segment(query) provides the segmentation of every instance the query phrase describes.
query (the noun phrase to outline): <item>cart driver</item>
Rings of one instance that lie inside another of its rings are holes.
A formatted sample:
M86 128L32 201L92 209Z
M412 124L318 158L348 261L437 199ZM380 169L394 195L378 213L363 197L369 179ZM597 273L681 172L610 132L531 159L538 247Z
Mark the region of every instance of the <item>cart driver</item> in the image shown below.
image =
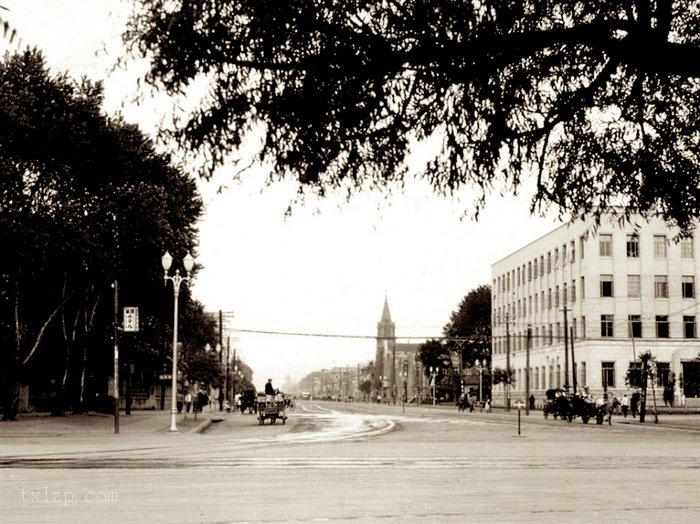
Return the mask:
M272 384L272 380L270 377L265 385L265 395L268 397L273 397L275 394L275 390ZM268 398L268 400L272 400L272 398Z

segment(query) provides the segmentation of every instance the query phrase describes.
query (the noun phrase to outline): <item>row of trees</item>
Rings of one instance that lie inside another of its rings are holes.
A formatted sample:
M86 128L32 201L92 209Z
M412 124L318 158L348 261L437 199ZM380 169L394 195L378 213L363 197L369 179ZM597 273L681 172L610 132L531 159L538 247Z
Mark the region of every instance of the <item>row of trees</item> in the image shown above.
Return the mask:
M118 118L108 118L101 113L102 85L85 79L74 81L64 74L51 74L39 50L27 50L4 58L0 65L0 245L4 246L0 263L0 381L4 419L13 419L18 411L20 385L28 385L35 399L50 395L55 412L85 409L97 395L107 395L107 384L113 368L114 281L119 281L119 303L140 307L140 333L121 337L137 383L148 388L168 363L173 291L164 289L160 257L167 249L178 259L196 248L196 223L203 209L194 181L169 161L139 129ZM182 368L195 374L205 343L217 340L217 327L183 285L181 339L188 354ZM208 382L220 381L220 372L207 371Z

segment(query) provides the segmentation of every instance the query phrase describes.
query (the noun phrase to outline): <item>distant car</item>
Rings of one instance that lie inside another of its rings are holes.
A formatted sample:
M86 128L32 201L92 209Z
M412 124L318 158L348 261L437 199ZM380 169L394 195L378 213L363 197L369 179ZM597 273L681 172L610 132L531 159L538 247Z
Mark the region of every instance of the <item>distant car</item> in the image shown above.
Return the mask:
M311 395L310 393L305 391L306 392L301 392L300 397L303 400L309 400L311 399Z

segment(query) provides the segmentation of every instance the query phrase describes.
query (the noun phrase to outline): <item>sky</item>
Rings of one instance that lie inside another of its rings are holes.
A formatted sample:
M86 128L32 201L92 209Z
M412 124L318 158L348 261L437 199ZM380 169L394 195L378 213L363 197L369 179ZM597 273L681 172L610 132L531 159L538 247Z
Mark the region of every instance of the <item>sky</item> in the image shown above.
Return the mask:
M334 193L322 200L311 198L302 206L294 206L291 217L284 214L295 197L296 186L290 183L264 184L268 173L260 165L235 181L232 168L223 168L211 182L198 182L205 204L205 213L200 222L196 261L202 268L192 284L193 296L211 312L224 318L224 340L253 370L255 383L261 388L269 377L276 386L286 388L313 370L338 366L354 366L374 359L376 331L386 297L399 341L421 342L418 337L438 337L465 295L480 285L491 283L490 265L560 225L553 212L544 217L529 215L532 184L526 183L517 197L492 193L477 222L463 215L471 212L476 190L466 189L450 199L436 195L424 181L411 179L402 192L365 192L348 200ZM112 68L122 51L120 37L131 3L119 0L0 0L0 4L10 10L0 12L18 32L21 42L1 41L3 48L31 45L41 48L50 66L77 78L82 75L105 82L105 113L121 111L127 121L139 124L144 131L152 134L167 115L168 100L161 94L140 104L133 102L138 74L143 71L143 64L133 63L127 71ZM413 168L420 167L424 151L417 147L408 164Z

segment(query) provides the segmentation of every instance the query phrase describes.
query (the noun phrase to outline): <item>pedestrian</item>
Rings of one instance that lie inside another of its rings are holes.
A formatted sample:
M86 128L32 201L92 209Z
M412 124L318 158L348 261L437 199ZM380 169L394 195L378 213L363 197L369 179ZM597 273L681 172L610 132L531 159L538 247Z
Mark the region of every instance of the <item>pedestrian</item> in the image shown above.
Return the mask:
M190 392L188 391L185 396L185 407L186 413L190 413L190 412L192 405L192 396Z
M183 407L184 402L183 401L184 397L183 397L182 393L177 393L177 398L176 402L177 408L177 413L181 415Z
M487 396L485 400L484 407L486 412L489 413L491 412L491 404L490 397Z
M630 402L630 400L626 393L624 394L620 402L622 411L623 417L626 418L628 413Z
M635 418L637 414L640 397L639 391L635 391L632 395L630 401L630 410L633 418Z
M194 411L201 413L203 409L209 402L209 397L207 393L202 389L200 389L197 394L196 410Z
M529 408L530 410L534 410L535 408L535 399L534 395L531 395L529 398Z

